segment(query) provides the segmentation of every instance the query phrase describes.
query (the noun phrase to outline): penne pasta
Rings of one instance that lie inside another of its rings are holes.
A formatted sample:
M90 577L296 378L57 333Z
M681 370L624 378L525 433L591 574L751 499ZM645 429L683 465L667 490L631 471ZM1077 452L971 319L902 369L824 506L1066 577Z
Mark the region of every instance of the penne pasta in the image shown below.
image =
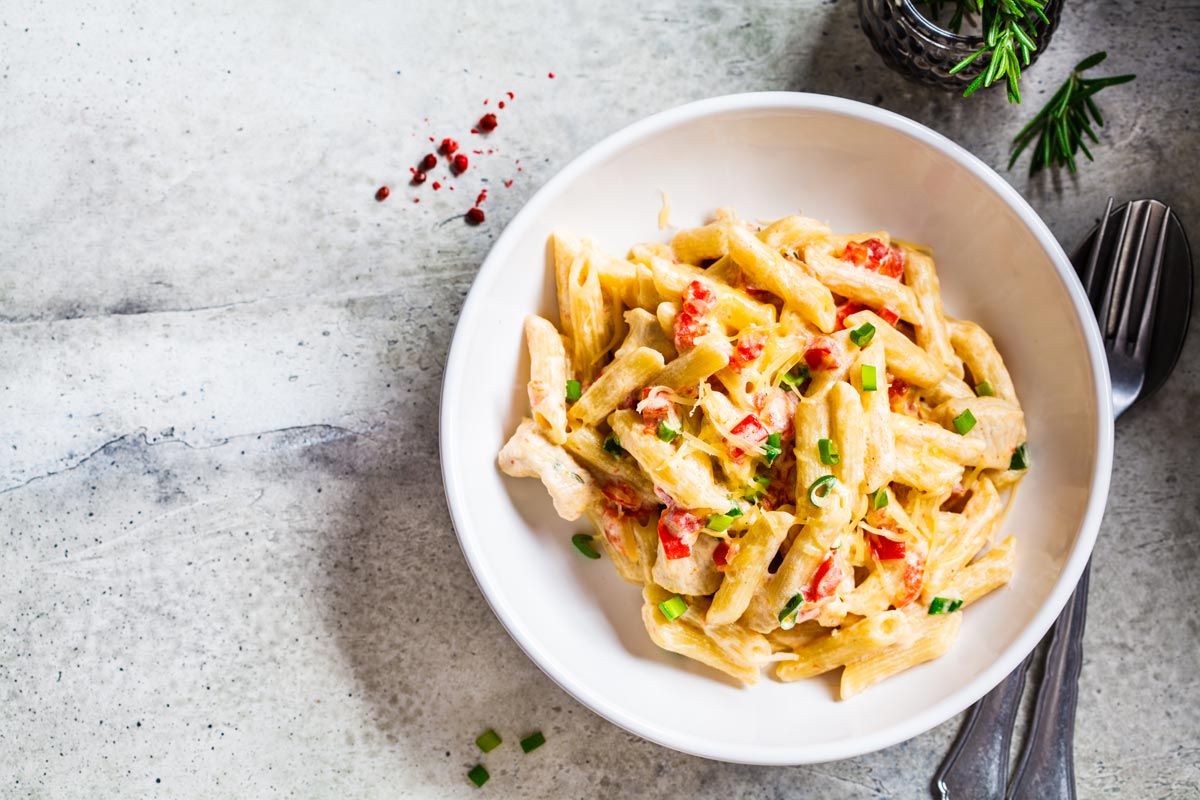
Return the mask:
M664 362L661 353L648 347L640 347L615 360L587 389L569 411L569 417L583 425L594 425L607 417L628 395L646 385L650 378L663 368Z

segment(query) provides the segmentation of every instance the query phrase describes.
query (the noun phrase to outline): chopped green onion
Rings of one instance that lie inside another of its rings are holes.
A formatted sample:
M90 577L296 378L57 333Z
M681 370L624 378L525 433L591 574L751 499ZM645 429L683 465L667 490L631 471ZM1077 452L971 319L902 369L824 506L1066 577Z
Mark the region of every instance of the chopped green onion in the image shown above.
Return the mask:
M860 327L851 331L849 337L854 344L861 348L865 347L871 342L876 331L875 327L870 323L865 323Z
M1014 451L1010 462L1009 469L1020 470L1027 469L1030 464L1026 450L1026 443L1021 443Z
M566 400L569 402L575 402L580 399L582 392L581 383L577 380L568 380L566 383Z
M874 365L861 365L861 383L863 391L872 392L877 390L877 370Z
M969 409L965 409L962 413L953 419L953 425L960 435L965 435L973 429L977 421Z
M725 513L726 516L733 518L740 517L744 515L741 509L735 506Z
M594 545L594 537L590 535L581 533L573 535L571 540L576 549L585 556L590 559L599 559L600 555Z
M611 434L604 440L603 447L604 450L614 456L619 457L623 456L625 452L621 445L619 438L616 434Z
M799 389L801 385L811 377L809 367L804 362L796 365L793 369L786 373L781 377L780 382Z
M766 476L757 476L752 479L751 484L747 487L745 495L743 497L747 502L756 503L763 497L770 483L770 478Z
M771 433L768 437L764 446L764 457L768 465L772 465L774 461L781 453L781 433Z
M938 596L933 598L930 604L928 614L931 615L936 615L953 613L961 608L964 602L962 599L952 599Z
M659 610L668 621L672 621L683 615L687 611L688 607L687 603L680 596L675 596L658 604Z
M670 442L679 435L679 431L668 426L665 421L659 421L657 428L657 435L659 439L665 442Z
M981 397L986 396L994 396L995 394L994 389L988 381L982 381L975 386L975 391L976 395Z
M541 731L536 731L520 741L520 745L524 753L529 753L545 744L546 739Z
M796 623L796 614L805 601L803 594L797 593L790 598L779 613L778 617L781 629L790 630Z
M818 441L818 448L821 463L825 465L838 465L840 462L840 455L835 444L831 439L823 438Z
M709 517L706 524L707 529L714 532L722 532L727 530L733 522L733 516L726 514L714 514Z
M490 776L487 770L481 765L477 765L468 772L468 777L476 787L481 787L489 780Z
M825 506L837 483L837 478L832 475L826 475L819 478L811 484L808 490L808 498L811 504L819 508Z
M485 753L493 750L503 742L501 738L494 730L490 729L479 735L475 741L476 745Z
M888 506L889 502L889 498L887 492L886 487L879 487L871 496L872 508L875 510L879 510Z

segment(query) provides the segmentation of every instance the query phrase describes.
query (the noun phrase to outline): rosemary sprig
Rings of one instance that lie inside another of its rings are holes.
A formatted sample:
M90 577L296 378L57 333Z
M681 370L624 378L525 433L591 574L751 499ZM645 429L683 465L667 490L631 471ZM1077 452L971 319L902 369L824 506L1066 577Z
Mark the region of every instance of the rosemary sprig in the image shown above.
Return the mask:
M1010 170L1026 147L1036 139L1030 166L1030 175L1047 166L1067 166L1072 173L1076 171L1075 156L1081 149L1089 161L1094 160L1085 142L1085 137L1098 144L1098 138L1090 123L1094 121L1097 127L1103 127L1104 121L1092 96L1104 88L1132 81L1136 75L1130 74L1099 78L1083 78L1082 73L1104 61L1107 55L1104 51L1092 54L1077 64L1066 81L1039 112L1013 139L1014 151L1008 165Z
M1022 67L1029 65L1032 52L1037 49L1033 24L1035 16L1048 24L1042 0L961 0L960 7L963 2L973 5L981 13L985 44L950 70L952 75L965 68L987 52L991 55L987 67L968 85L963 97L968 97L981 88L987 88L1004 78L1010 103L1020 103L1019 81Z

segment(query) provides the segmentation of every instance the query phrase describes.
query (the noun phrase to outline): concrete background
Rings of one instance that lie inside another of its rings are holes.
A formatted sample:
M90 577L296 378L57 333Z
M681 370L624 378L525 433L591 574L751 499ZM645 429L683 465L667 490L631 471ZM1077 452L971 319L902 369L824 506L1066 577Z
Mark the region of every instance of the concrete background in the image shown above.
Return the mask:
M919 798L958 727L955 720L905 744L851 761L787 770L708 763L643 742L594 716L555 687L522 654L485 607L457 547L443 499L435 446L441 369L460 305L489 246L524 201L575 154L631 121L690 99L745 90L802 89L874 102L936 128L1002 170L1071 248L1098 216L1106 198L1161 197L1196 231L1200 220L1195 112L1197 8L1169 2L1069 2L1052 47L1026 78L1026 106L1009 109L1000 91L967 100L911 85L884 69L860 32L854 2L442 2L7 1L0 12L0 797L473 797L464 772L480 759L491 769L488 797ZM1196 534L1200 337L1194 332L1177 372L1163 392L1120 422L1112 498L1096 553L1076 749L1081 797L1200 797L1200 546ZM1139 80L1101 96L1109 124L1095 162L1071 177L1004 172L1008 141L1075 60L1101 47L1110 50L1109 72L1137 71ZM455 191L407 188L408 168L443 135L479 146L468 127L509 90L517 97ZM489 725L506 734L506 746L481 759L471 740ZM487 223L474 229L458 218L485 185ZM523 757L515 739L541 727L549 744ZM382 183L394 189L387 203L372 200Z

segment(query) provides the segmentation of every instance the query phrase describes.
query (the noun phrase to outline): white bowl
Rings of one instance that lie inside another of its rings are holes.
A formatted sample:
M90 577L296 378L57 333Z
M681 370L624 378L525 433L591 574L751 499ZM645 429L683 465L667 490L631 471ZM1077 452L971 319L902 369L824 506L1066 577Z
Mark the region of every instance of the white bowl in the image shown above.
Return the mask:
M1070 263L1044 223L1003 179L953 142L908 119L867 105L826 96L792 93L757 93L714 98L660 113L616 133L575 160L536 194L505 230L483 265L461 313L444 377L441 418L441 456L448 503L460 543L479 586L509 633L541 669L594 712L645 738L688 753L726 761L784 765L835 760L869 752L908 739L950 718L990 690L1032 650L1064 606L1089 556L1107 496L1112 450L1112 410L1105 357L1095 323ZM591 237L618 256L636 242L667 239L656 226L661 190L669 194L674 225L699 225L719 206L731 206L747 218L771 219L800 211L827 221L838 231L886 229L899 238L933 245L948 313L979 322L993 335L1010 368L1026 413L1033 466L1002 529L1018 537L1017 573L1012 585L966 610L961 637L949 654L840 703L831 677L784 685L766 676L756 687L742 688L703 666L654 647L641 624L639 590L619 578L610 564L582 559L568 541L583 525L560 521L539 481L508 479L497 470L496 453L527 409L522 318L532 311L557 319L546 241L555 228Z

